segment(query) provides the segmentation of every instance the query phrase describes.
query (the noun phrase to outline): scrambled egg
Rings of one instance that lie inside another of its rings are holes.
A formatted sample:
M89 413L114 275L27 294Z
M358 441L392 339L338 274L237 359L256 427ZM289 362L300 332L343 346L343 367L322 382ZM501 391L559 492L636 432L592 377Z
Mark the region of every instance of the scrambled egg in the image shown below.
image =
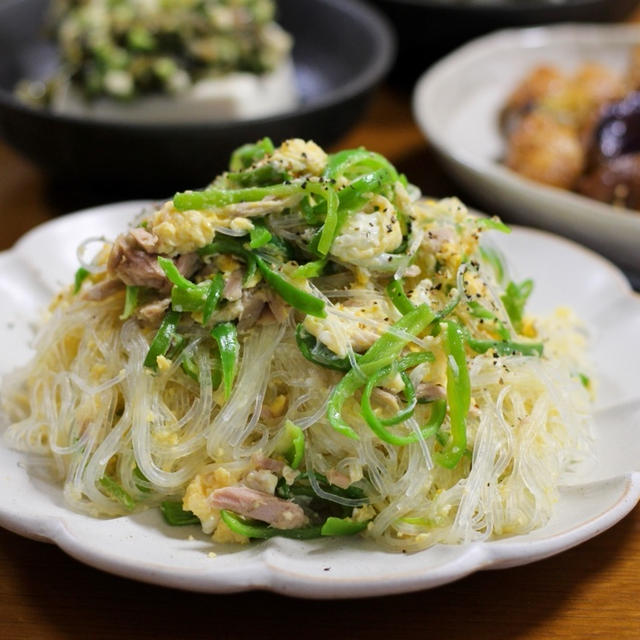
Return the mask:
M366 268L380 266L380 259L384 259L383 254L391 252L398 248L402 242L402 230L393 205L384 196L374 196L369 203L374 207L371 212L363 211L354 213L348 217L333 244L331 250L331 254L344 262L358 265Z
M276 165L293 175L309 174L313 176L321 176L327 164L328 158L327 154L314 141L305 141L298 138L294 138L283 142L268 159L269 164Z
M268 215L294 205L301 199L301 194L283 198L267 198L254 202L246 202L200 211L194 210L178 211L170 200L150 216L148 229L159 239L156 250L160 254L175 255L189 253L212 242L215 236L217 228L225 228L235 231L248 231L253 228L252 217ZM299 139L292 139L285 142L266 158L269 164L280 167L296 177L322 175L327 163L327 155L316 143Z
M222 466L214 470L196 475L187 487L183 500L183 508L194 513L201 520L203 532L212 533L220 521L219 510L212 507L207 498L214 490L235 484L237 480L235 475Z
M173 255L189 253L210 243L214 239L216 227L220 227L234 229L253 228L251 221L243 217L229 218L212 211L178 211L174 206L172 201L168 201L159 209L152 214L149 225L149 231L156 235L158 239L156 251L163 254Z

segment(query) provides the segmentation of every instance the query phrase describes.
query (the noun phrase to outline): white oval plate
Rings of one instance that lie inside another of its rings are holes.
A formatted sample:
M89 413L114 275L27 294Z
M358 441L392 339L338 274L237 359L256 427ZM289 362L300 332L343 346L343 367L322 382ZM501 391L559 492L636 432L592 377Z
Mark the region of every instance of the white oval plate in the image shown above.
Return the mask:
M366 541L349 539L302 542L277 538L243 547L216 546L196 527L170 527L164 524L157 510L110 520L92 518L65 509L60 489L27 473L22 456L0 444L0 525L27 537L54 543L74 558L106 571L160 585L205 592L234 592L259 588L302 597L324 598L374 596L435 587L481 569L517 566L558 553L597 535L625 516L640 499L640 394L637 387L640 380L640 298L631 292L622 274L599 256L548 233L518 228L509 236L493 235L517 271L515 277L533 277L537 282L531 302L533 310L545 312L560 304L570 305L585 319L593 333L593 356L599 367L599 407L596 413L598 466L587 483L563 488L552 520L545 527L527 535L459 546L440 545L419 553L403 555L384 551ZM130 202L92 209L52 221L26 234L12 250L0 254L0 297L3 301L3 318L0 327L0 375L28 360L31 326L56 290L70 282L77 265L75 250L82 239L100 234L113 238L146 203Z
M568 71L577 68L582 62L596 61L621 72L626 66L632 46L640 43L640 26L626 25L609 26L569 25L502 31L478 39L460 48L430 68L418 81L413 96L414 115L420 127L450 173L481 201L487 211L501 213L517 221L550 229L581 241L627 267L640 271L640 213L608 205L568 191L542 185L520 176L498 163L504 152L504 141L498 128L498 114L506 99L529 69L545 61Z

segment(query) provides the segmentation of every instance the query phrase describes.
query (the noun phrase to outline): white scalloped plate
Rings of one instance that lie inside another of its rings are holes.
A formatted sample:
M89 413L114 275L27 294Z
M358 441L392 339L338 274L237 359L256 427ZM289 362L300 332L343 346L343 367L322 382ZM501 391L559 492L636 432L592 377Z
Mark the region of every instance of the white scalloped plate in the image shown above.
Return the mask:
M55 543L68 554L88 564L116 574L161 585L206 592L234 592L260 588L295 596L319 598L372 596L424 589L450 582L478 570L521 565L561 552L602 532L625 516L640 499L640 396L638 389L640 370L640 298L632 293L620 272L598 256L570 242L543 232L517 228L510 236L496 235L495 239L517 270L517 277L532 276L537 284L531 303L536 311L546 311L561 303L573 306L593 330L593 356L600 367L599 386L600 405L596 413L598 467L587 483L563 488L553 519L545 527L527 535L460 546L439 546L411 555L388 553L365 541L352 539L300 542L280 538L239 548L214 546L196 527L174 528L165 525L157 511L109 520L94 519L65 509L60 489L27 474L20 455L0 444L0 525L27 537ZM145 203L129 202L88 210L47 223L24 236L12 250L0 254L0 297L3 301L3 319L0 328L0 375L28 359L32 323L57 289L70 281L77 264L74 250L82 239L100 233L113 238Z
M624 266L640 272L640 213L608 205L578 194L533 182L504 167L499 161L504 152L504 141L499 129L498 114L507 97L530 69L542 63L549 63L567 71L575 70L582 62L594 61L621 72L625 69L633 46L640 44L640 25L555 25L535 28L504 30L476 39L453 52L431 67L418 81L413 94L413 110L416 121L450 173L479 199L486 210L507 216L522 223L547 228L587 244Z

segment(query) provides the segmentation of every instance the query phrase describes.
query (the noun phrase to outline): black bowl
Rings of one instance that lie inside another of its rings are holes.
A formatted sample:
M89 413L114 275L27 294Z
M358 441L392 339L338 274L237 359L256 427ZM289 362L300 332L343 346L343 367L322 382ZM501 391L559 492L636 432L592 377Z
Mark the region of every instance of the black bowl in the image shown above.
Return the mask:
M136 124L69 117L22 105L11 92L20 78L41 78L56 67L56 50L43 39L43 23L48 4L47 0L9 0L0 4L0 134L9 143L56 178L102 189L106 186L123 191L135 186L138 193L169 193L173 190L207 184L217 172L225 168L230 152L241 144L269 135L276 142L292 137L313 139L323 146L334 142L352 126L361 113L372 90L391 66L395 49L393 34L385 19L367 5L353 0L280 0L278 21L295 39L293 58L302 102L298 108L279 115L259 119L199 124Z
M394 24L399 35L399 53L392 77L402 83L411 83L433 62L471 39L499 29L566 22L614 22L624 19L639 4L638 0L370 0L387 15Z

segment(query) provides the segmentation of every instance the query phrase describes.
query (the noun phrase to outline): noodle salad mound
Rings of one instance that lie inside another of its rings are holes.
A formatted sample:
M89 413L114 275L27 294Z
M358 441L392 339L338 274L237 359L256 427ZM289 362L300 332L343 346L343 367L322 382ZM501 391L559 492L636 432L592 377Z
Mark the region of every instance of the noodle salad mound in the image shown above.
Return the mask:
M385 158L362 148L327 154L313 142L289 139L276 148L267 138L234 151L227 170L202 191L187 191L137 217L130 228L87 260L81 245L75 283L57 296L35 340L33 361L3 379L2 404L11 422L4 435L11 446L31 454L30 461L46 464L63 485L69 507L97 516L115 516L158 507L170 525L197 524L217 542L239 542L279 536L301 539L361 534L397 551L418 550L437 543L459 543L527 532L545 524L551 516L559 485L589 451L591 397L583 330L569 309L542 319L524 311L534 283L512 280L502 255L480 236L510 230L498 220L473 216L458 199L425 200Z

